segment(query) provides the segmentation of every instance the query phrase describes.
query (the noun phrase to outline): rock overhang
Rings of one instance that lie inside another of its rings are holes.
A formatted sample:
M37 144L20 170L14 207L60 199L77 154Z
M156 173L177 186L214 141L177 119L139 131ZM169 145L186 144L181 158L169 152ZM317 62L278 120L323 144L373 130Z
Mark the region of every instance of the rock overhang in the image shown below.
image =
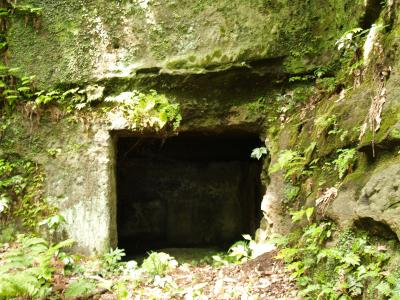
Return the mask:
M328 1L321 3L315 0L308 3L301 1L263 1L245 2L238 0L230 1L224 0L213 2L203 0L178 2L173 0L143 1L72 1L24 0L21 4L28 3L34 6L45 7L40 18L40 27L35 28L18 16L14 17L8 30L9 60L11 66L20 68L21 74L35 75L39 85L43 87L53 87L62 84L94 82L108 80L115 78L131 78L143 73L168 74L200 74L222 71L235 67L251 66L251 62L261 61L267 59L283 58L281 69L288 73L303 73L327 64L335 54L334 42L346 28L355 27L363 14L364 6L363 1L351 2L355 14L347 14L348 1ZM335 13L332 18L332 9Z

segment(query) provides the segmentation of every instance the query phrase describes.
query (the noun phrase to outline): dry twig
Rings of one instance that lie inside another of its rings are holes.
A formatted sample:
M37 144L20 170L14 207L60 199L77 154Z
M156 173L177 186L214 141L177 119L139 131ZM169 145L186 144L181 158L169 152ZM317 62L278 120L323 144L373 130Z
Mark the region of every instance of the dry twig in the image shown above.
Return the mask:
M316 201L316 205L318 210L321 214L323 216L325 216L325 213L327 208L330 204L337 196L338 191L337 188L333 187L326 189L322 196L317 199Z

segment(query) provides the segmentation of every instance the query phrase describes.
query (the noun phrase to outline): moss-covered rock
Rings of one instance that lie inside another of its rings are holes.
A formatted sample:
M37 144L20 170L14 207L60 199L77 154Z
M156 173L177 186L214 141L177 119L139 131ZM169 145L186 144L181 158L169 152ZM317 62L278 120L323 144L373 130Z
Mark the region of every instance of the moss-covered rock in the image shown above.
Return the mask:
M43 8L43 13L40 17L40 27L35 28L23 17L17 15L13 16L8 32L9 50L9 61L12 66L21 68L21 73L37 75L37 79L41 86L103 80L114 77L132 77L140 73L152 74L165 73L200 73L213 72L239 66L256 67L251 62L283 57L281 68L287 73L303 73L331 63L336 39L346 30L357 26L364 12L364 1L324 1L314 0L305 2L300 0L293 1L261 0L247 1L233 0L208 1L204 0L186 1L159 0L155 1L116 1L96 0L92 1L72 0L21 0L18 4L28 4Z

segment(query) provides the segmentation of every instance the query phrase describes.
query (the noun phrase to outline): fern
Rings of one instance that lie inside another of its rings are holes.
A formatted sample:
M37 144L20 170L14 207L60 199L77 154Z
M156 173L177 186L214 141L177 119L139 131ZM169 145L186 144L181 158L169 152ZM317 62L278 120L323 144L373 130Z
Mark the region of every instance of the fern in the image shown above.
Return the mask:
M0 258L3 262L0 266L0 299L6 299L22 297L45 298L51 291L51 283L54 270L52 263L52 259L57 256L60 249L64 247L70 247L74 241L68 240L51 247L44 239L36 237L30 237L23 235L19 235L17 241L17 247L10 250L1 255Z
M65 291L64 295L66 299L73 299L82 297L86 297L92 293L96 288L96 284L91 280L83 279L79 279L70 283Z
M150 92L146 94L138 91L126 92L114 97L107 97L104 101L114 103L114 107L115 111L120 112L124 115L125 119L129 121L131 127L135 129L140 129L151 128L158 131L164 129L167 125L171 125L174 130L178 128L182 119L179 104L170 102L168 98L163 94L159 94L154 90L150 90Z
M349 230L334 234L337 238L335 243L326 247L326 243L330 238L334 229L330 223L314 223L304 228L302 236L292 240L289 247L283 248L277 257L284 260L286 269L291 272L292 276L297 282L301 290L298 295L306 299L385 299L389 298L396 299L397 295L396 288L399 282L398 276L393 275L383 269L390 256L385 247L372 243L369 237L363 233L356 234ZM300 211L296 216L295 220L300 220L306 212Z
M347 173L351 172L354 165L357 159L356 152L356 148L351 148L353 149L341 149L337 150L338 155L337 159L333 161L335 168L338 172L339 174L339 178L342 179L346 174Z
M270 172L273 173L283 169L284 173L285 180L289 180L293 183L295 183L300 179L311 175L312 170L315 166L318 160L314 160L310 162L312 154L314 150L316 145L315 143L311 143L311 145L304 151L304 155L300 154L300 152L288 149L280 152L278 159L276 163L271 166Z

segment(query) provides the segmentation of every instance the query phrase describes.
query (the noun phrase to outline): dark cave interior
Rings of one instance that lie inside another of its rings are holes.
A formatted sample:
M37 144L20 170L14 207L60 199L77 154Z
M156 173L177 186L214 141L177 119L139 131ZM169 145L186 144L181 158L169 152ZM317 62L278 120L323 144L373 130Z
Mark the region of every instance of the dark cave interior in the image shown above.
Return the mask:
M257 228L261 217L260 206L263 190L260 178L263 162L250 158L251 150L262 145L258 136L254 134L211 134L187 133L165 139L150 137L121 136L117 140L117 186L118 204L117 208L118 246L125 249L128 254L140 253L165 248L202 247L214 247L223 248L240 239L242 234L247 233L253 234Z

